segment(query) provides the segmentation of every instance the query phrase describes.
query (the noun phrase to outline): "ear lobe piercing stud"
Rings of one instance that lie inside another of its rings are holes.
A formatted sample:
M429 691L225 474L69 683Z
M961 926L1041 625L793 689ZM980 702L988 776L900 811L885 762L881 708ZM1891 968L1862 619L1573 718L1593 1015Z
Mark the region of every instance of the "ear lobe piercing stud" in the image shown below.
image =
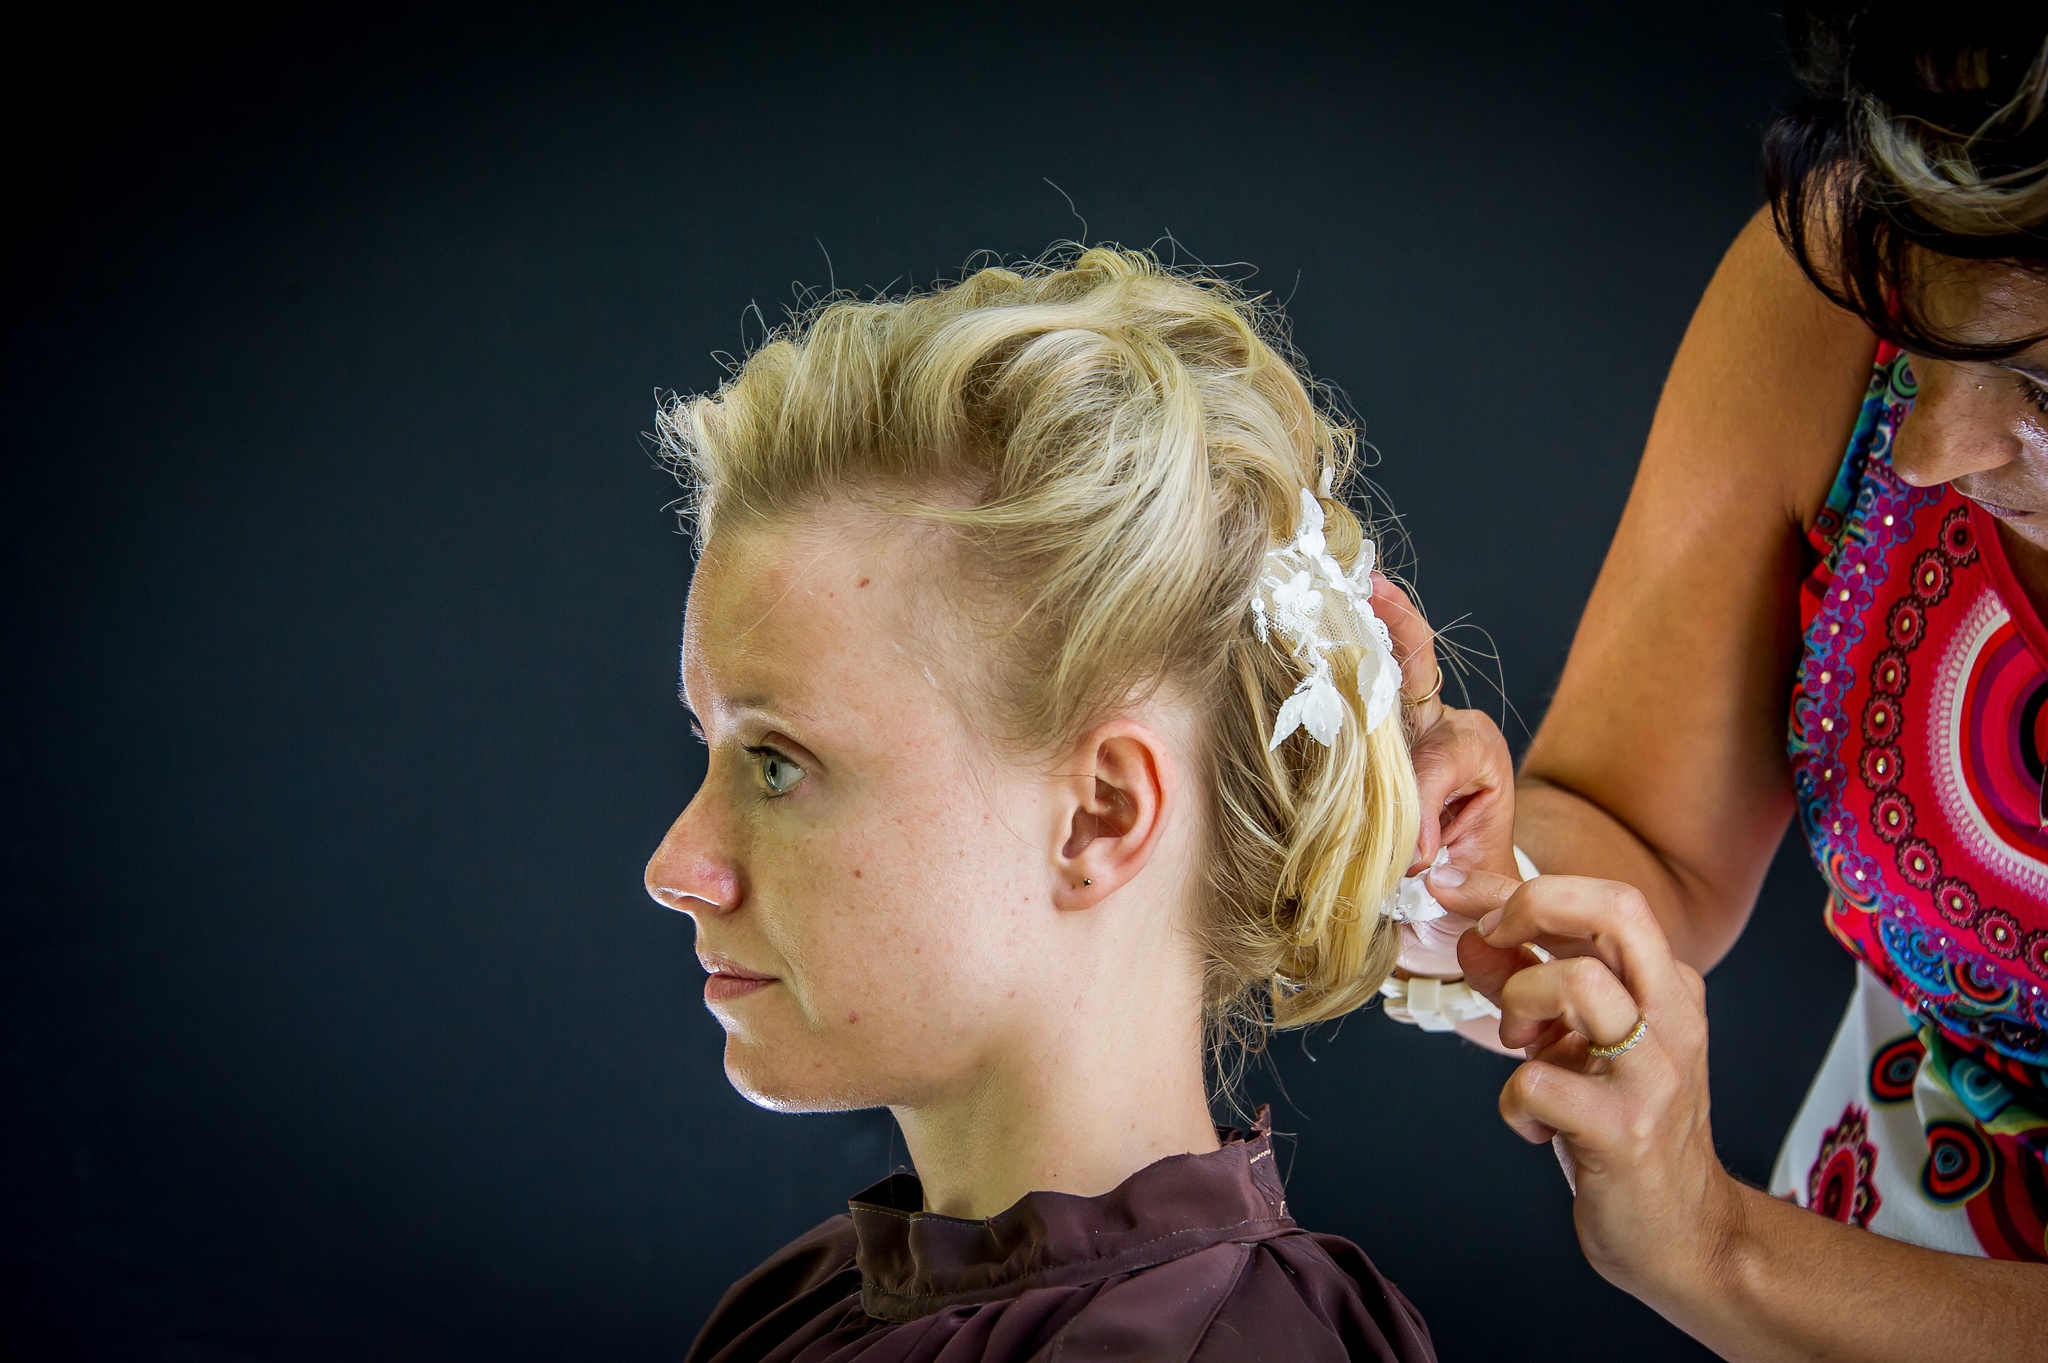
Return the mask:
M1092 886L1093 883L1092 878L1084 878L1082 883L1084 887L1088 886Z

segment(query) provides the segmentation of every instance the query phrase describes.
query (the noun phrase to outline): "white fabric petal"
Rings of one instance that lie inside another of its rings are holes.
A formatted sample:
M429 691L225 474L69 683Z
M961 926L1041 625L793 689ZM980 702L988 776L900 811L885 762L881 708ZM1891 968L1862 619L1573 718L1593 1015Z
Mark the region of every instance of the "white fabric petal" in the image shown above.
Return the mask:
M1358 670L1358 691L1365 700L1365 732L1374 733L1393 713L1398 703L1401 677L1398 663L1394 659L1384 623L1373 617L1367 632L1370 636Z
M1376 566L1377 554L1375 541L1368 538L1363 540L1359 553L1348 577L1351 589L1362 597L1369 599L1372 588L1370 577Z
M1305 728L1321 743L1333 745L1347 708L1331 674L1327 655L1343 640L1354 636L1365 648L1356 679L1365 710L1366 733L1373 732L1393 714L1399 701L1400 669L1393 657L1390 634L1371 608L1371 574L1378 559L1375 543L1364 539L1353 567L1347 572L1326 549L1324 511L1314 493L1300 489L1300 525L1292 542L1266 551L1265 570L1253 587L1253 630L1264 643L1275 630L1285 637L1308 674L1279 710L1270 746L1275 748L1298 728ZM1333 619L1328 630L1336 639L1324 636L1325 597L1331 592L1341 596L1358 619L1352 627L1339 628ZM1325 469L1326 492L1331 478Z
M1311 575L1303 569L1272 588L1273 609L1276 621L1282 629L1296 636L1297 648L1305 646L1308 641L1300 636L1312 636L1323 605L1322 593L1315 587Z
M1319 658L1316 668L1283 704L1277 717L1269 748L1275 748L1298 728L1305 729L1313 739L1327 746L1331 746L1341 726L1345 706L1326 665Z
M1326 668L1319 668L1307 682L1306 701L1302 711L1301 723L1311 736L1328 748L1333 745L1344 716L1344 702Z
M1324 532L1324 515L1314 494L1304 487L1300 492L1300 500L1302 511L1302 524L1294 543L1294 548L1312 560L1322 555L1325 549Z
M1427 890L1426 871L1421 875L1403 877L1396 892L1383 910L1384 915L1400 923L1422 924L1446 916L1447 912ZM1449 855L1448 846L1443 846L1431 864L1431 868L1445 864Z
M1304 694L1298 691L1284 701L1276 717L1274 730L1269 743L1269 750L1275 749L1301 725L1301 712L1305 703Z
M1500 1010L1463 980L1420 976L1404 980L1391 978L1382 985L1381 992L1387 1001L1385 1011L1394 1019L1416 1025L1425 1031L1446 1032L1457 1030L1458 1024L1482 1017L1499 1018ZM1473 1040L1484 1043L1482 1036L1471 1036Z

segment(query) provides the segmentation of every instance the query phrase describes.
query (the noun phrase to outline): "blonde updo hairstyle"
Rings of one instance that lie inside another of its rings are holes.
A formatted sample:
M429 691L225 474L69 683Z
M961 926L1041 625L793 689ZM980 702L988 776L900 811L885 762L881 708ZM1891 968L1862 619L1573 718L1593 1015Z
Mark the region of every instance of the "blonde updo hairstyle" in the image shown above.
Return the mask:
M1281 637L1257 639L1248 603L1265 552L1296 534L1302 488L1346 487L1356 454L1353 432L1330 414L1280 352L1272 315L1225 281L1168 268L1147 253L1102 247L1013 268L982 268L952 285L895 299L830 301L767 339L714 395L671 400L658 418L662 442L686 484L700 546L735 526L780 523L842 495L946 527L955 538L963 579L955 588L983 678L977 719L1013 754L1043 759L1162 684L1199 705L1207 852L1195 933L1205 953L1209 1020L1291 1028L1342 1015L1372 997L1393 966L1396 934L1381 912L1416 844L1418 796L1402 723L1367 734L1352 645L1331 657L1348 712L1332 748L1299 731L1269 751L1276 712L1304 675ZM1348 570L1362 546L1361 524L1342 500L1322 497L1329 551Z

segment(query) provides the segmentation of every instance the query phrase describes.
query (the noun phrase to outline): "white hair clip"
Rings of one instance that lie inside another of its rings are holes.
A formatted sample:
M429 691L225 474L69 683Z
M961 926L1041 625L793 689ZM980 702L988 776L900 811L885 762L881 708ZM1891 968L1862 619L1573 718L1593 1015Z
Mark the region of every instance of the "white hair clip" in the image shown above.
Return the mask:
M1344 702L1336 686L1328 654L1343 643L1356 643L1364 648L1357 675L1358 694L1366 700L1365 732L1374 733L1395 711L1401 677L1387 627L1371 610L1371 576L1376 560L1375 542L1366 538L1348 575L1327 551L1323 532L1324 515L1316 495L1304 487L1300 493L1301 525L1292 543L1268 550L1250 600L1256 633L1262 642L1275 630L1286 637L1307 675L1279 709L1269 747L1276 747L1299 727L1324 746L1332 746L1344 716Z

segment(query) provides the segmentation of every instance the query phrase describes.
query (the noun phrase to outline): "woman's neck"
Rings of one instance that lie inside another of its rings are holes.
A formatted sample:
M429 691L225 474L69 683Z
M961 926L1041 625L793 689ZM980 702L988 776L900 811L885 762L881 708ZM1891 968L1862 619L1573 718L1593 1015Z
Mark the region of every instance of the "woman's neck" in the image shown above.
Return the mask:
M1029 1192L1049 1190L1090 1197L1109 1191L1138 1170L1169 1155L1216 1150L1218 1146L1204 1085L1199 1027L1160 1027L1160 1016L1176 1010L1155 1007L1149 1019L1128 1008L1115 1018L1075 1019L984 1069L966 1091L929 1104L893 1108L922 1184L926 1210L975 1220L1001 1213Z

